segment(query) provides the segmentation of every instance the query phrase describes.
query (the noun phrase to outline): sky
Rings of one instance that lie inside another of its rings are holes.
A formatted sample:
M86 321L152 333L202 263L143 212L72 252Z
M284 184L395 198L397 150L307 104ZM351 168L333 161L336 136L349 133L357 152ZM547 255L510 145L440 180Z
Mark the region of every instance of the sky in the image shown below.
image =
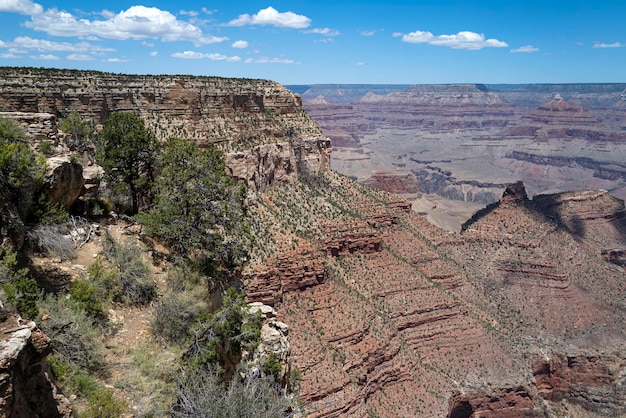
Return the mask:
M626 0L555 1L547 0L424 1L388 0L249 1L225 0L206 1L140 0L97 2L58 0L0 0L0 66L22 66L84 69L133 74L180 74L271 79L286 84L356 83L361 84L486 83L557 83L626 82Z

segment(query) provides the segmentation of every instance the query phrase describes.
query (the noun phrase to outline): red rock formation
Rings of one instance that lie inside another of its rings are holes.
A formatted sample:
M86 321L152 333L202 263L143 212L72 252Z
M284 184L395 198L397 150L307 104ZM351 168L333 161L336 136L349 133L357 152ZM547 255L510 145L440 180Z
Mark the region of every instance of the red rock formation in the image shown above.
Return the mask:
M576 355L554 354L549 357L541 356L535 356L532 360L532 369L539 395L550 401L559 402L565 399L571 402L580 404L588 410L607 416L620 416L626 413L626 388L620 383L623 379L623 373L626 368L626 360L621 352L615 354L593 355Z
M420 186L414 174L403 172L405 173L391 172L384 169L380 169L371 173L371 176L362 183L390 193L399 194L412 194L416 198L420 196Z
M337 257L353 253L368 254L381 251L382 247L382 236L380 232L370 228L369 224L360 220L345 218L339 218L332 221L327 221L320 226L322 232L319 245L326 254Z
M454 395L450 400L449 408L447 418L516 418L522 416L533 417L545 416L537 410L537 403L536 390L531 387L521 387L510 388L490 393L478 392L480 393L466 393Z
M273 306L282 301L284 293L302 290L325 282L328 276L327 268L324 260L319 252L311 246L304 245L293 250L289 250L279 255L264 266L259 266L253 271L246 274L243 279L246 284L246 296L247 302L261 302L268 305Z

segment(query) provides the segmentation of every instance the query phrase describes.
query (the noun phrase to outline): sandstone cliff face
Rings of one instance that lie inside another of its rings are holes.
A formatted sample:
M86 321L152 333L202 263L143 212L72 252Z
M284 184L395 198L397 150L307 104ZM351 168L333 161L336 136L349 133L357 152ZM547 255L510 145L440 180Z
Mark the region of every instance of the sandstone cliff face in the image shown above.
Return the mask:
M138 76L67 70L0 68L0 108L20 112L45 112L61 117L74 110L100 124L112 113L127 111L140 113L148 128L162 140L172 137L194 140L201 146L217 145L225 149L230 172L255 191L276 183L295 180L300 175L312 174L330 169L330 142L303 110L300 97L275 82L260 80L183 76Z

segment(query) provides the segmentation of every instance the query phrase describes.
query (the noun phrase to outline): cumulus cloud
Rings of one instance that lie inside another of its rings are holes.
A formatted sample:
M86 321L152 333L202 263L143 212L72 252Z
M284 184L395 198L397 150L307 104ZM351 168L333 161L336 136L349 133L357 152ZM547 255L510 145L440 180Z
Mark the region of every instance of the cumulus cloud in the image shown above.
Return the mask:
M485 35L469 31L461 31L456 34L448 35L434 35L430 32L426 31L416 31L402 36L402 41L409 43L425 43L437 46L444 46L456 49L479 50L486 47L494 47L499 48L509 46L505 42L495 39L485 39Z
M309 27L311 22L311 19L305 16L294 13L290 11L284 12L279 12L271 6L264 9L262 9L257 13L253 15L245 14L240 15L237 19L232 20L226 25L231 26L260 25L265 25L286 28L301 29Z
M43 13L43 7L39 4L35 3L30 0L0 0L0 12L7 12L20 14L25 15L35 15Z
M265 64L269 63L292 64L300 64L300 63L293 60L280 57L260 57L262 58L255 59L249 58L244 61L248 64L253 63Z
M531 45L528 45L513 49L509 52L516 53L531 53L538 52L539 50L539 48L534 47Z
M52 8L43 13L31 16L31 21L25 23L26 27L55 36L98 36L102 38L122 40L133 39L159 38L166 42L181 41L190 41L199 45L223 42L229 38L217 37L203 34L200 28L190 23L179 20L171 13L154 7L133 6L128 9L120 12L105 20L98 20L78 19L70 13Z
M58 42L32 38L25 36L21 37L17 37L11 42L1 42L0 47L10 48L21 51L37 51L44 52L48 51L63 52L110 52L116 50L112 48L103 47L85 42L72 43L64 42Z
M310 34L318 34L330 37L338 36L341 33L337 30L328 28L317 28L306 31L305 32L305 33Z
M595 43L593 46L593 48L618 48L625 47L626 45L619 42L615 42L611 43Z
M156 51L152 51L148 54L151 56L153 56L153 57L158 55L158 52Z
M231 45L233 48L237 48L242 49L247 48L249 45L247 41L243 40L237 40Z
M216 61L220 61L237 62L241 60L241 58L237 56L227 56L222 54L216 53L202 53L194 51L186 51L182 52L173 53L171 56L175 58L188 59L208 59Z
M42 54L38 56L30 56L31 59L38 60L57 60L61 59L57 56L50 54Z
M103 62L118 63L122 63L130 61L128 59L114 58L108 58L110 59L103 60Z
M95 59L95 58L89 55L83 54L71 54L66 57L68 60L79 61L90 61Z

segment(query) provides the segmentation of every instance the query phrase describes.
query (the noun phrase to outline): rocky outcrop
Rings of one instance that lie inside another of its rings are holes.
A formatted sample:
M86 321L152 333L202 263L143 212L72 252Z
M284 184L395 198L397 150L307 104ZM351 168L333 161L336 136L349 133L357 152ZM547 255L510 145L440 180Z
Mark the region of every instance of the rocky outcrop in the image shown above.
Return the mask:
M254 352L250 353L250 357L247 361L247 373L256 376L262 375L267 372L262 367L269 362L280 364L280 369L274 377L284 388L291 383L289 382L291 371L291 348L289 338L289 329L288 325L275 319L276 313L272 307L258 302L249 303L249 310L252 314L259 312L263 320L260 332L260 341Z
M279 255L263 266L258 266L255 270L248 273L243 277L246 284L246 299L250 302L261 302L268 305L273 306L282 301L284 293L302 290L325 282L328 277L328 273L325 261L319 252L313 247L307 245L287 251Z
M403 172L392 172L384 169L380 169L371 173L371 176L362 183L390 193L399 194L408 194L415 195L412 197L419 197L420 193L420 185L414 174Z
M353 253L368 254L381 251L383 238L381 233L371 228L369 223L354 219L350 219L345 217L330 221L324 222L321 226L320 248L327 254L336 257Z
M588 411L605 416L621 416L626 414L626 359L622 353L610 353L601 355L585 354L574 355L558 354L553 354L549 356L535 356L532 360L532 369L539 395L545 399L556 402L564 400L579 404Z
M0 347L0 417L71 417L71 408L69 402L59 391L51 380L50 372L45 362L45 357L50 351L50 339L32 322L25 321L18 317L9 316L0 324L0 328L3 332L3 338Z
M530 387L518 386L488 393L481 392L477 393L461 393L453 395L449 402L449 407L447 418L516 418L521 416L530 417L546 417L545 413L538 408L537 395L534 387Z
M61 204L68 210L82 194L85 183L83 176L83 169L82 165L67 158L52 157L46 160L47 164L46 171L44 178L44 186L52 202Z
M56 124L56 118L54 114L48 113L15 111L17 112L0 112L0 117L16 120L24 130L28 138L37 142L48 140L56 143L58 138L58 132Z

